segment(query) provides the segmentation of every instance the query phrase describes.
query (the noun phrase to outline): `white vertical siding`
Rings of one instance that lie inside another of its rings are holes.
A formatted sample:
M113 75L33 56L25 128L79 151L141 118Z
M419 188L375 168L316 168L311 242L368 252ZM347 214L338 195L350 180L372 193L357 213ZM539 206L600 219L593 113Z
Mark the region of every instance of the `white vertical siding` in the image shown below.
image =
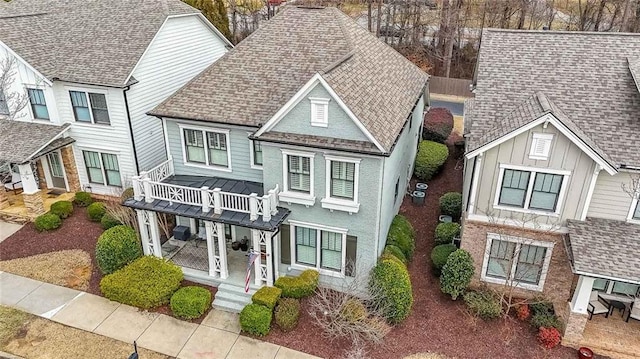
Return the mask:
M141 171L151 168L166 159L166 152L161 121L154 117L147 116L146 113L175 92L187 82L227 52L225 44L198 16L182 16L168 19L156 36L134 70L133 77L139 82L131 86L127 94L137 156Z
M598 176L589 208L588 207L587 217L595 217L616 220L626 220L631 205L632 199L630 195L623 189L623 185L630 189L632 180L630 173L622 172L612 176L602 170Z

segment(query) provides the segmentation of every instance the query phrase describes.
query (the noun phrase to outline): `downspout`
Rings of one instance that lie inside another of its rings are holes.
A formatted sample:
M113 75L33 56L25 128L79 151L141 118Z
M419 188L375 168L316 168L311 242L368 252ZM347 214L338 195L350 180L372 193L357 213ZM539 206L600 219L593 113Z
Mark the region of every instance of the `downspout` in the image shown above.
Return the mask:
M383 200L384 176L385 170L386 159L387 158L383 157L379 159L382 162L380 174L381 182L380 180L379 195L379 200L377 203L377 216L376 237L377 237L375 249L375 257L377 261L378 256L378 252L380 247L380 243L381 237L380 239L381 217L381 208Z
M123 91L124 101L126 112L128 122L129 132L130 137L133 151L133 155L136 171L136 175L140 173L139 163L138 160L136 147L134 138L133 134L133 130L130 112L127 95L127 92L130 88L130 86L126 86Z

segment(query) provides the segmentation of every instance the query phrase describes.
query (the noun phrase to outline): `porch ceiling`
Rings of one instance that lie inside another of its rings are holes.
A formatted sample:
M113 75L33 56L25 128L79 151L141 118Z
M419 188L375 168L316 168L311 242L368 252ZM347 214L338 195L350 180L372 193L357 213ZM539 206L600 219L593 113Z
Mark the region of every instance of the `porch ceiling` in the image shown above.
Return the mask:
M55 139L69 128L69 124L60 126L19 121L4 120L0 120L0 150L0 162L24 163L36 157L36 152L40 152L44 147L53 143Z
M640 225L621 221L596 218L588 218L584 221L568 220L570 249L575 273L591 274L607 278L619 279L636 283L640 283Z

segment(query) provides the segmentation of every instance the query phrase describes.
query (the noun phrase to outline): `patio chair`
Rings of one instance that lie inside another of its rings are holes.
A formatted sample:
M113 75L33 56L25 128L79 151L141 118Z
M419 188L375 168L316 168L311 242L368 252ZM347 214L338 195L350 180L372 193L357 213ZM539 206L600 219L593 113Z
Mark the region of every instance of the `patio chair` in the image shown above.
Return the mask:
M7 176L6 181L3 185L5 190L10 191L8 190L13 191L14 194L18 194L18 191L22 190L22 186L21 177L19 173L11 171L10 176Z
M609 315L610 309L610 305L607 303L603 303L603 301L600 301L598 295L598 291L592 291L591 293L587 311L589 314L589 320L591 320L593 315L604 314L606 319Z
M640 298L635 298L634 302L631 305L629 313L627 317L626 322L628 322L630 318L633 319L640 321Z

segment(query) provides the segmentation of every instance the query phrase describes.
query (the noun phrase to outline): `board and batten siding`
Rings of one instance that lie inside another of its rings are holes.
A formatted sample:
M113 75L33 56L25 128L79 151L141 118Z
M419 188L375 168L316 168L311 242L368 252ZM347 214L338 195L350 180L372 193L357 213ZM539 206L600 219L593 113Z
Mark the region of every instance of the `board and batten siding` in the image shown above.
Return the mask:
M623 185L628 188L632 188L632 174L625 172L620 172L613 177L604 171L601 171L598 176L590 204L587 213L587 217L593 217L626 221L632 202L632 197L624 189Z
M175 173L178 175L190 175L227 178L239 180L244 180L258 182L262 182L262 170L250 168L250 141L248 137L249 133L255 132L255 128L227 127L222 125L210 124L203 122L184 121L165 119L169 151L173 159ZM231 152L231 172L227 171L222 171L212 167L193 166L189 164L185 164L182 137L180 126L208 129L215 131L216 129L223 130L229 130L229 142L228 147ZM267 190L272 188L265 188Z
M474 211L478 215L483 215L498 219L509 219L529 221L535 221L537 225L564 225L566 219L580 219L585 203L592 175L596 165L593 160L553 126L549 124L546 128L540 125L507 141L485 152L482 161L480 168L478 188ZM566 193L563 198L559 216L538 215L533 218L520 212L514 211L494 209L494 201L499 185L500 164L523 166L533 168L571 171ZM533 160L529 158L531 142L534 133L542 133L553 134L553 141L548 160Z
M226 53L226 45L212 29L197 15L185 16L168 18L137 65L132 75L137 82L131 86L127 93L137 155L140 171L147 170L166 160L166 150L163 135L161 120L145 114L171 95L186 83Z

